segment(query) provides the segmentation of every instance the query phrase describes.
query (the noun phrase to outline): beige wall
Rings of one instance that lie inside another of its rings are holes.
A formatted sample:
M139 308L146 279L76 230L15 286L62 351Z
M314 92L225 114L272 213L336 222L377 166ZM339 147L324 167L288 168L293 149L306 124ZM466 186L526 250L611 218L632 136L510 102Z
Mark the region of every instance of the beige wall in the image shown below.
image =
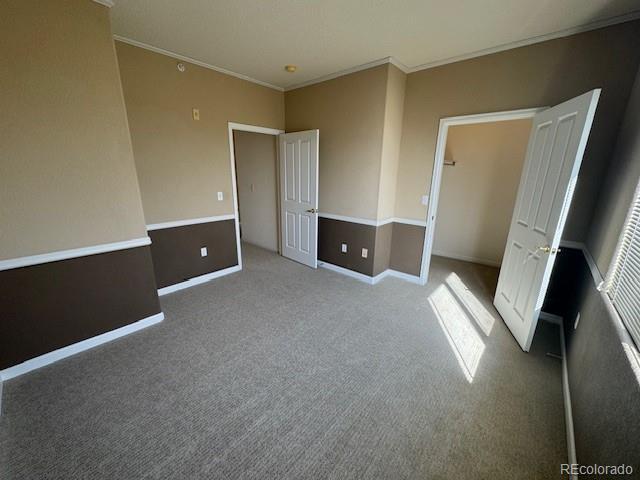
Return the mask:
M284 101L282 92L252 83L188 63L183 74L176 69L176 59L116 41L117 51L144 211L147 224L233 213L232 187L229 156L228 121L280 129L284 129ZM195 122L192 117L192 108L199 108L200 120ZM224 201L217 201L217 191L224 192Z
M241 131L234 131L234 138L236 165L236 173L242 240L249 243L274 251L278 251L278 221L277 198L277 136Z
M0 144L2 149L0 163L0 260L131 239L146 236L139 192L113 42L108 8L88 0L43 1L29 0L10 0L3 3L0 18L0 42L3 46L3 56L0 65Z
M406 79L407 75L394 66L389 64L387 72L387 83L385 104L384 125L382 144L380 178L377 212L377 219L386 219L394 216L397 178L402 130Z
M640 22L636 21L443 66L425 70L408 75L406 87L403 128L395 216L425 220L427 208L420 204L420 196L429 192L439 119L450 116L554 105L596 87L602 87L603 91L585 156L572 208L565 231L564 239L581 240L586 236L596 196L640 58Z
M285 92L286 131L298 131L318 128L320 132L319 189L319 208L321 212L373 219L377 218L378 195L388 73L388 64L309 86Z
M435 255L449 256L476 262L497 265L501 263L507 238L526 151L531 124L531 119L453 126L448 129L445 159L456 162L456 166L444 166L438 205L438 219L436 226L433 251Z
M637 186L640 179L640 71L639 69L618 138L613 156L608 163L607 176L599 195L596 210L586 243L602 274L606 275Z

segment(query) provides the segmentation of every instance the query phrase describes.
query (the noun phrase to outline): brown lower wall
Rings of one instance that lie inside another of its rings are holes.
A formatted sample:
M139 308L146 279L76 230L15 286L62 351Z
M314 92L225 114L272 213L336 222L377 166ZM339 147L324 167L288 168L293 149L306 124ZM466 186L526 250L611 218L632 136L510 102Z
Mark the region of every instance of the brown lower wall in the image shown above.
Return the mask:
M357 272L370 276L375 276L389 268L405 273L418 276L420 271L425 228L395 222L377 227L358 223L319 217L318 246L318 259ZM341 243L347 243L348 247L347 253L341 253ZM361 254L362 248L368 248L368 258L362 258Z
M0 272L0 369L4 369L49 352L141 320L161 312L160 308L149 246L145 246L14 269Z
M398 271L416 276L420 275L423 248L424 244L425 227L393 222L393 230L392 243L390 253L389 268Z
M374 262L373 265L373 277L389 269L389 263L393 242L393 223L388 223L390 224L383 225L376 228L376 234L375 249L373 253Z
M336 265L367 275L372 277L375 251L376 227L357 223L324 218L320 217L318 221L318 259ZM347 243L348 247L347 253L341 253L341 243ZM368 248L368 258L362 258L361 254L362 248Z
M179 283L192 278L233 266L238 264L235 230L235 220L226 220L148 231L149 235L152 241L151 249L157 284L161 288ZM200 253L201 247L207 247L209 254L203 258Z

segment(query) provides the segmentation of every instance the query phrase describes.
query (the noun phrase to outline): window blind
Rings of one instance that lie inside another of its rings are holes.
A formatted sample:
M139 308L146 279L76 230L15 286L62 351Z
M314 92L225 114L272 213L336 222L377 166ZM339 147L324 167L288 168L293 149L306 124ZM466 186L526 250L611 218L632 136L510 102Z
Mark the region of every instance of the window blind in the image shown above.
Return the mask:
M620 316L637 346L640 346L640 183L639 183L618 245L612 266L609 271L606 286L606 291L614 307Z

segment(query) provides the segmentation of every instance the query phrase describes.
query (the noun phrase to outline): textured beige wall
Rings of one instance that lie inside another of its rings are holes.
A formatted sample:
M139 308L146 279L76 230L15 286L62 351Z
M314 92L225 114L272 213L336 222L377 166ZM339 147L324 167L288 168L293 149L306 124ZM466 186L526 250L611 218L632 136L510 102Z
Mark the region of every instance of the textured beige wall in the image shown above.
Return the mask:
M108 8L88 0L70 0L62 1L10 0L3 3L0 18L0 43L4 47L0 69L0 259L4 259L131 239L146 235L138 186L113 42Z
M382 144L380 177L377 215L377 219L386 219L394 216L397 178L402 130L405 93L406 74L392 65L388 65L383 137Z
M453 126L449 128L445 156L447 160L456 162L456 166L444 166L442 177L433 250L436 255L449 256L497 265L501 263L505 247L526 151L532 120L522 120Z
M284 100L281 92L188 63L184 74L177 70L176 59L116 41L116 46L146 221L148 224L233 213L232 187L229 154L228 121L280 129L284 129ZM199 108L200 120L195 122L192 117L192 108ZM217 191L223 191L224 201L217 201Z
M320 132L319 189L319 208L321 212L373 219L377 219L378 192L388 70L388 64L309 86L285 92L286 131L298 131L318 128Z
M249 243L274 251L278 251L278 221L277 198L277 136L241 131L234 131L234 138L236 165L236 173L242 240Z
M597 87L603 89L568 222L566 226L564 239L583 240L590 222L596 196L640 59L640 22L636 21L443 66L407 75L403 128L395 216L424 220L426 216L426 208L420 204L420 196L429 192L439 119L443 117L553 105Z
M616 144L614 154L608 163L607 175L599 196L593 222L589 231L586 244L602 274L606 275L619 239L636 188L640 179L640 71L639 69Z

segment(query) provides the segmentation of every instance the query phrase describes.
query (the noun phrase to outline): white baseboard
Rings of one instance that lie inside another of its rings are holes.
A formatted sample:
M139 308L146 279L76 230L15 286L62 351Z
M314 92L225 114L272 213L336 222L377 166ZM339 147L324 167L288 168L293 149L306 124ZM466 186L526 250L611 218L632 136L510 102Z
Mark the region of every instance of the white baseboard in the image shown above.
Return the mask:
M342 267L323 261L318 261L318 266L350 277L368 284L372 285L376 284L388 276L390 276L402 279L406 281L420 285L424 285L426 282L419 277L394 270L388 269L373 277Z
M494 267L501 267L501 261L497 261L475 257L461 255L440 251L433 250L432 255L463 261L484 265Z
M368 284L372 285L376 283L375 277L373 277L357 272L326 262L322 261L318 261L318 266L350 277Z
M0 371L0 382L8 380L53 363L57 361L68 357L138 331L160 322L164 319L164 313L159 313L133 323L99 335L53 351Z
M545 312L541 312L538 319L559 325L560 331L560 342L562 361L562 381L563 399L565 415L566 439L569 464L577 464L577 457L575 443L575 439L569 382L568 371L566 345L564 331L564 322L563 317ZM572 480L577 477L573 476L569 476Z
M420 285L425 285L426 281L417 276L398 271L392 269L388 269L383 272L374 278L376 279L376 283L384 278L388 276L398 278L408 282Z
M562 362L562 380L565 415L565 421L567 441L568 460L569 464L577 464L577 456L575 444L575 439L572 410L568 371L566 345L562 318L561 317L560 331L560 335Z
M200 284L205 283L212 280L241 270L241 266L238 265L213 272L189 279L183 282L158 289L158 295L161 296Z

